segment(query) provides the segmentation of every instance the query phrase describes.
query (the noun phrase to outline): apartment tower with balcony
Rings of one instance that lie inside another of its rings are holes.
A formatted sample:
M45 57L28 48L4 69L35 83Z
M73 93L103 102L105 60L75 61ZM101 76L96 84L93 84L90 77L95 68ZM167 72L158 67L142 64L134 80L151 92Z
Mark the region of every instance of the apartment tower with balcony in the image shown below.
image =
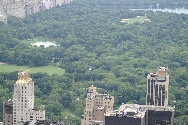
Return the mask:
M147 90L146 101L146 105L163 106L168 106L168 90L169 80L169 76L167 72L168 68L164 67L158 67L157 71L156 73L152 73L148 74L147 79Z
M97 88L92 85L93 86L90 86L88 91L87 94L86 103L86 107L84 109L84 115L82 115L81 124L82 125L104 125L104 115L106 112L107 111L111 111L113 110L114 100L114 96L110 96L109 94L98 94L97 92Z

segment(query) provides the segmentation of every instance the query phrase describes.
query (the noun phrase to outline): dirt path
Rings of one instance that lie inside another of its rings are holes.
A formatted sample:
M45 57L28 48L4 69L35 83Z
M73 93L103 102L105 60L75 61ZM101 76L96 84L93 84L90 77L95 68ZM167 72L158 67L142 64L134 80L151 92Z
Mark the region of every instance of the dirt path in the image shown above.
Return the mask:
M1 62L0 61L0 66L1 64L5 64L7 63Z
M73 117L74 115L67 112L66 114L67 114Z

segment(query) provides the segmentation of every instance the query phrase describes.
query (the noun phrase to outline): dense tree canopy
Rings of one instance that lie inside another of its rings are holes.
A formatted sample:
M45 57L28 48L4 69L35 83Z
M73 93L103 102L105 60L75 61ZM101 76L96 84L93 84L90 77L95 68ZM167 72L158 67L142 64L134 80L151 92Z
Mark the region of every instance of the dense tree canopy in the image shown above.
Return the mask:
M90 1L75 1L70 4L64 5L34 14L24 19L20 19L15 17L9 17L7 25L0 23L0 62L6 62L11 64L24 65L28 65L32 67L48 65L52 63L54 58L58 59L59 67L65 69L66 73L62 76L54 74L50 76L45 73L30 74L35 83L36 109L40 109L43 104L48 118L64 120L70 124L79 125L79 118L83 111L85 104L84 100L87 90L90 85L96 85L100 93L108 93L115 96L115 108L122 103L132 103L145 104L146 86L146 77L149 72L155 72L158 66L168 66L170 76L169 99L169 104L176 107L175 117L177 124L187 123L187 96L188 92L187 88L188 74L187 70L188 68L188 15L184 14L177 14L164 12L136 11L125 10L129 5L133 8L141 8L149 5L145 3L159 3L162 5L162 2L165 8L168 2L171 7L177 7L186 1L181 0L177 1L173 0L159 0L154 2L149 0L144 3L140 0L119 1L115 0L94 0ZM0 104L7 99L11 98L13 93L13 85L17 78L16 72L10 73L4 73L0 70ZM26 42L28 38L33 39L39 36L62 39L60 46L55 47L53 46L47 48L32 46ZM121 19L126 18L132 18L138 16L147 16L151 21L142 23L136 22L132 24L125 23L121 23ZM68 108L74 112L74 115L70 115L66 120L62 112ZM60 107L58 111L55 106ZM139 5L133 4L136 1ZM126 6L122 9L125 4Z

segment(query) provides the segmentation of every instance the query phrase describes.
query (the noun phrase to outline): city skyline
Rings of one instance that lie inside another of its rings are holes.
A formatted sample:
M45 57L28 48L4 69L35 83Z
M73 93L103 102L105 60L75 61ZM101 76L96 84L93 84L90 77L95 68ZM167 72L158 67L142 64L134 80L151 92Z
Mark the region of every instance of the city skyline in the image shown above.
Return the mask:
M158 68L156 73L149 73L147 77L147 84L146 105L128 104L123 103L118 110L113 110L114 102L114 96L107 94L101 94L97 92L97 87L93 86L93 85L89 87L86 98L85 102L86 105L84 109L84 113L81 118L81 125L116 125L116 121L112 123L112 119L118 120L119 119L122 121L117 124L127 123L128 125L132 125L132 123L142 125L150 125L150 123L164 123L168 125L173 125L174 115L174 111L175 107L168 106L168 94L167 96L169 81L169 76L167 72L168 68L164 67L158 67ZM18 78L14 85L14 90L13 99L8 100L3 103L3 121L5 125L21 125L26 122L29 121L45 120L45 110L37 110L39 111L34 110L34 83L30 77L30 71L26 70L26 71L21 70L18 74ZM162 99L158 100L155 102L148 101L148 95L150 98L154 95L156 96L151 99L158 99L159 95ZM163 86L160 90L160 86ZM166 116L161 115L165 114ZM158 102L161 101L161 103Z
M71 2L71 0L1 0L0 3L0 21L7 23L7 18L10 16L15 16L19 18L23 18L28 17L28 16L37 12L52 8L52 7L59 6L64 5L62 4L67 4Z

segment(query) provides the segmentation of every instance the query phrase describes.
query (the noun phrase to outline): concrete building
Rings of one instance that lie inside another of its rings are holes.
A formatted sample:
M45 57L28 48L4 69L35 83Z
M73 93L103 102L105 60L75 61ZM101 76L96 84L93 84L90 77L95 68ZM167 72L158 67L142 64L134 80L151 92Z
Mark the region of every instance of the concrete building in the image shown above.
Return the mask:
M164 106L168 106L168 90L169 80L169 76L167 72L167 68L165 67L160 67L158 68L156 73L152 73L148 74L147 79L147 88L146 101L146 105Z
M0 13L0 21L5 22L3 23L7 24L7 16L5 15L1 15Z
M11 99L7 100L9 101L3 102L3 124L6 125L13 125L13 100Z
M0 0L0 21L7 23L7 17L11 16L15 16L20 18L24 18L30 15L43 10L48 9L49 9L56 6L60 6L64 4L67 4L71 2L71 0Z
M105 115L104 125L108 125L157 125L173 125L174 123L174 107L172 107L168 106L168 94L169 76L167 72L167 68L165 67L158 67L157 72L148 74L147 79L147 90L146 101L146 105L128 104L122 104L118 110L114 111L107 111Z
M105 125L143 125L173 125L174 117L174 107L162 106L141 105L133 104L122 104L119 109L120 110L112 111L108 111L105 115Z
M84 110L84 115L82 115L81 121L81 125L104 125L104 113L107 111L112 111L113 109L114 101L114 97L107 94L98 94L96 89L97 88L92 85L89 89L87 95L86 102L86 106Z
M30 77L30 73L27 69L27 71L23 71L21 70L18 74L18 79L14 85L14 91L13 100L8 100L8 101L3 103L3 115L4 113L3 121L5 125L23 125L26 121L41 120L45 120L45 111L38 111L34 110L34 83Z
M23 125L23 123L27 121L38 120L45 120L45 111L37 111L33 110L34 108L34 83L30 77L30 73L27 69L27 71L23 71L21 70L18 74L18 79L14 85L13 105L13 125Z

